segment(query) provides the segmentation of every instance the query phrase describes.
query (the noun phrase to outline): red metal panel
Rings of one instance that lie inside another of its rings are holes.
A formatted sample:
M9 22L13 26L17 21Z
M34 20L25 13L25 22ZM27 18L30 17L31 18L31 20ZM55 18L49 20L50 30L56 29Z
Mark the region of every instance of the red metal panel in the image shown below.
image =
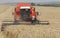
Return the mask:
M29 3L19 3L18 2L17 7L26 6L31 6L31 4Z

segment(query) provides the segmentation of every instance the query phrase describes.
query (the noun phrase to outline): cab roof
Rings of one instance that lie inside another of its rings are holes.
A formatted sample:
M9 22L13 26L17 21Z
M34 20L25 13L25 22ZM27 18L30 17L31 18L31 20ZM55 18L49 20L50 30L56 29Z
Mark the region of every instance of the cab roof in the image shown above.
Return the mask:
M31 6L31 4L29 3L19 3L18 2L17 7L27 6Z

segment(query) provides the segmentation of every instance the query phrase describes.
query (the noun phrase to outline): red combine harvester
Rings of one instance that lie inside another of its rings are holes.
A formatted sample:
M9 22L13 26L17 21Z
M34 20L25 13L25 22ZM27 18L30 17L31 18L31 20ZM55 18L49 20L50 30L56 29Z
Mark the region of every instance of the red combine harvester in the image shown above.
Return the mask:
M14 12L12 13L14 17L14 21L3 21L3 26L8 25L13 25L17 24L15 25L24 24L29 24L27 25L31 24L35 24L33 25L38 24L46 24L46 25L50 23L47 21L41 21L37 20L37 15L39 15L38 12L36 12L34 7L29 3L18 3L16 7Z
M22 23L27 24L31 24L35 23L36 19L37 21L36 16L35 8L30 5L32 4L28 3L19 3L15 9L14 15L15 23L16 24L19 20L21 24Z

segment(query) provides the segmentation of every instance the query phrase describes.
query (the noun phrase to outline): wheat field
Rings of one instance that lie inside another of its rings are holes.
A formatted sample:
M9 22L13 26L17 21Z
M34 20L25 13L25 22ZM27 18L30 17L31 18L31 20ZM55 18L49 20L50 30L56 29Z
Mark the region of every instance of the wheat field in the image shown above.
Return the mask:
M49 21L50 24L48 25L11 25L4 28L4 31L0 32L0 38L60 38L60 7L50 7L38 6L34 6L37 12L39 12L40 15L38 16L37 17L38 20L45 21ZM5 5L0 5L0 25L1 27L2 21L7 20L8 21L9 20L13 20L13 16L12 13L14 10L15 6Z

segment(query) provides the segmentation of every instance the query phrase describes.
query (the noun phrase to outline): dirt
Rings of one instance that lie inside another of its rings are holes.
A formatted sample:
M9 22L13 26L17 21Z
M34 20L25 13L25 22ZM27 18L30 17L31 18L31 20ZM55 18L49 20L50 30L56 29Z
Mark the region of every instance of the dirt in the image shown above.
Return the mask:
M0 38L60 38L60 16L59 18L60 14L60 7L50 7L38 6L34 6L37 12L39 12L40 15L38 16L37 17L38 20L45 21L49 21L50 24L48 25L14 25L8 26L3 30L5 31L0 32ZM0 26L2 23L2 21L8 20L6 21L10 20L13 20L13 16L12 13L14 10L15 6L4 5L0 5L0 10L1 8L0 13Z

